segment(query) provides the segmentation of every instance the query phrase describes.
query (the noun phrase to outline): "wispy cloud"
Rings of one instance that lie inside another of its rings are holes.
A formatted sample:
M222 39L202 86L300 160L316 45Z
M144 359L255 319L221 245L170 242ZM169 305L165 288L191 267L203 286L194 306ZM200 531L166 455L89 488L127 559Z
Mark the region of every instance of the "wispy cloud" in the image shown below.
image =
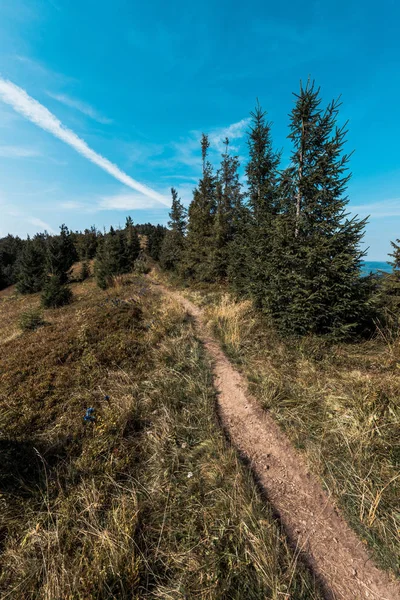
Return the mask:
M168 206L170 206L170 201L160 193L137 181L125 173L109 160L97 153L88 146L85 141L80 138L71 130L65 127L48 109L28 95L28 93L11 82L0 78L0 99L11 106L19 113L29 120L50 133L76 150L80 154L107 172L125 185L139 192L145 196Z
M8 145L0 146L0 157L5 158L28 158L41 156L40 152L32 148L17 146Z
M150 203L144 200L143 196L138 194L126 194L122 193L111 196L104 197L97 203L97 210L137 210L151 208L155 208L159 205L155 202Z
M171 143L172 156L168 159L162 159L159 163L165 166L180 164L196 169L196 172L201 170L201 149L200 144L202 132L196 130L192 130L187 137L181 139L177 142ZM231 142L233 140L238 140L244 137L250 120L249 118L245 118L226 127L215 128L209 132L210 150L211 159L219 160L219 154L225 150L224 141L227 136ZM230 144L230 150L234 152L239 152L239 147L234 144Z
M77 110L83 114L98 122L102 124L110 124L114 121L102 115L94 108L88 104L79 100L73 98L65 94L57 94L50 92L46 92L50 97L65 105L69 107Z
M38 218L34 217L27 217L26 220L33 225L39 228L40 230L47 231L50 233L56 233L56 231L49 224Z
M231 143L232 140L243 138L245 134L251 119L250 117L241 120L226 127L214 130L210 135L209 138L211 146L221 152L224 150L224 142L227 137ZM237 148L234 145L230 147L236 152Z
M370 216L373 218L400 217L400 198L393 199L388 199L368 204L355 205L350 203L349 208L352 213L360 215L361 217Z

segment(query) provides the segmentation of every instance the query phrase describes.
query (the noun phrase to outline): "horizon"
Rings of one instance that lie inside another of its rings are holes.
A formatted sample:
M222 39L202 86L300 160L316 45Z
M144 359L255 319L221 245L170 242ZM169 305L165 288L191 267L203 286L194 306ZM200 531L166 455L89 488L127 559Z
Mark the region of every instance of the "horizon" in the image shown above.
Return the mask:
M363 218L370 214L363 246L369 247L366 262L388 262L391 242L400 237L400 194L396 142L400 127L394 116L400 83L396 68L400 47L396 29L400 8L389 0L375 13L373 3L340 2L335 17L327 7L315 3L305 9L292 2L289 7L265 7L262 3L233 4L228 14L224 6L205 5L202 14L178 1L176 12L181 14L181 22L159 1L149 6L131 6L117 0L111 13L106 2L80 4L74 0L66 6L59 0L15 0L11 6L0 6L0 131L0 208L2 212L0 238L10 233L22 237L46 230L55 232L63 221L74 231L95 225L99 230L122 224L130 213L135 223L167 224L171 186L176 187L186 206L201 172L200 132L210 134L212 164L217 163L225 135L230 138L232 148L241 158L242 174L246 159L246 137L249 115L258 98L272 124L274 147L283 149L282 168L289 163L291 148L288 138L289 114L300 79L312 78L321 89L324 104L342 94L339 125L349 120L346 152L355 151L350 161L349 212ZM237 41L246 38L246 47Z

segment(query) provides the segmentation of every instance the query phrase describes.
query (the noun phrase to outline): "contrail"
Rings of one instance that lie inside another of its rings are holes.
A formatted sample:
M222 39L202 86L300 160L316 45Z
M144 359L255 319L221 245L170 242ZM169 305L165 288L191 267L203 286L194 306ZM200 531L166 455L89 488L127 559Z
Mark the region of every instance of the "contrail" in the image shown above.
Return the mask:
M0 99L26 118L72 147L79 153L127 186L142 193L146 196L166 205L170 206L168 199L158 192L135 180L121 170L114 164L104 157L97 153L88 146L85 141L80 138L71 130L65 127L47 108L31 97L21 88L11 82L0 77Z

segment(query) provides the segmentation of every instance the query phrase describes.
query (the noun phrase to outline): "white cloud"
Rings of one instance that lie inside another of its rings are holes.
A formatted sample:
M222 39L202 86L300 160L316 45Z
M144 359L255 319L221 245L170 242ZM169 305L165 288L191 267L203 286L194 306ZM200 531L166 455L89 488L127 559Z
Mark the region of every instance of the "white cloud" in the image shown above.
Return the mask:
M91 106L79 100L73 98L65 94L55 94L50 92L46 92L50 97L65 105L69 107L77 110L83 114L98 122L102 124L110 124L114 121L103 116L95 109Z
M119 194L101 198L97 205L97 210L136 210L154 208L158 206L158 203L145 201L142 195L136 194Z
M232 139L233 140L242 138L246 133L246 131L250 122L251 118L250 117L241 120L241 121L232 124L227 127L214 130L209 136L211 146L215 148L221 152L225 150L224 141L227 137L231 143ZM237 148L230 145L231 149L237 150Z
M28 158L41 156L40 152L32 148L28 148L17 146L13 146L5 145L0 147L0 157L5 158Z
M49 224L45 222L38 218L32 217L27 217L26 219L28 222L42 230L45 230L51 233L55 234L56 232Z
M195 169L200 173L201 169L201 147L200 145L202 132L194 130L189 133L188 137L172 143L171 148L174 154L171 158L158 161L160 165L169 166L177 164L182 164ZM251 118L245 118L228 126L214 129L208 134L210 145L210 153L215 155L211 158L216 158L215 153L221 154L225 149L224 141L227 136L230 141L234 140L238 140L244 137ZM239 149L237 146L230 144L230 150L236 153Z
M121 170L113 163L90 148L85 141L78 137L72 130L68 129L46 108L28 95L25 91L9 81L0 78L0 98L7 104L11 105L14 109L26 118L51 134L60 139L73 148L80 154L107 172L122 183L149 198L157 201L170 207L170 201L163 195L143 184L135 180Z
M348 207L351 212L359 215L363 217L371 215L371 218L374 218L396 217L400 216L400 198L395 199L388 199L376 202L369 204L355 205L351 204Z

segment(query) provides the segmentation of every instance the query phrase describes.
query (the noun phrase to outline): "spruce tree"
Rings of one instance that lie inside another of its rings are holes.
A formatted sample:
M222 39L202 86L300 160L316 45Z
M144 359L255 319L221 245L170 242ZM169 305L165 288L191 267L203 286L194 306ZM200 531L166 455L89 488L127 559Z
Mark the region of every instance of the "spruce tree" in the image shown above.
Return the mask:
M239 166L239 160L237 156L231 156L229 153L229 139L225 138L224 142L225 146L225 150L222 156L221 168L218 173L215 190L216 208L213 231L213 269L216 278L221 280L226 279L228 272L229 259L231 250L231 244L233 240L235 232L235 212L241 204L243 195L242 195L238 172Z
M255 110L251 113L252 121L248 139L249 155L249 161L246 167L246 172L248 187L248 206L250 211L248 229L248 250L247 255L248 267L247 271L249 278L247 285L247 291L253 298L258 306L262 305L267 294L271 275L278 265L271 265L271 250L274 221L279 208L278 191L278 185L280 153L273 149L271 133L271 125L266 119L266 113L257 102Z
M140 251L140 241L132 219L129 215L126 220L125 228L126 244L126 249L127 263L126 267L128 271L132 271L134 267L134 264L139 255Z
M393 325L393 320L397 321L397 328L400 323L399 316L400 302L400 238L395 241L390 242L394 251L390 255L393 260L391 261L392 271L391 273L386 273L382 275L381 285L380 302L386 314L386 319L390 325Z
M24 242L17 236L15 237L10 234L0 240L0 269L1 273L0 282L0 289L16 283L17 277L17 272L18 260L23 248Z
M20 293L25 294L29 294L39 292L42 288L45 280L46 268L46 253L44 244L42 243L44 239L40 236L36 236L32 239L28 237L24 244L18 263L17 272L17 288Z
M60 226L60 234L49 238L47 246L47 271L52 275L56 275L61 284L67 283L71 268L78 257L73 240L72 235L68 228L64 224Z
M160 255L160 263L162 267L167 270L173 270L177 271L181 264L184 250L185 236L187 225L187 213L186 209L183 205L176 189L171 187L172 203L171 210L169 214L170 218L168 224L169 228L163 240Z
M339 101L332 101L324 111L320 107L321 101L319 92L309 81L306 87L301 86L292 112L289 137L293 143L292 164L284 173L281 184L280 213L275 220L271 261L276 268L263 305L285 332L304 334L309 333L325 333L336 336L346 336L356 329L362 319L362 312L364 308L363 287L360 283L360 272L361 260L364 254L360 249L366 220L349 219L346 211L347 199L345 192L350 176L347 172L348 155L343 152L347 126L337 127Z
M216 206L215 192L216 180L211 163L208 160L209 139L207 135L203 134L201 142L202 158L202 177L199 182L198 186L194 191L193 199L189 207L188 214L188 225L185 256L184 259L184 271L188 277L201 281L213 281L215 277L215 273L213 269L213 247L214 221Z
M161 253L162 244L167 230L164 226L160 225L155 226L151 226L151 229L148 235L147 246L147 250L150 257L155 261L159 261Z
M43 287L42 296L42 303L45 308L55 308L69 303L72 298L72 293L70 289L67 285L69 278L72 266L78 257L72 235L68 228L63 224L60 228L60 235L52 237L48 239L46 254L46 266L47 276Z
M99 243L95 263L95 274L97 283L101 289L105 289L110 285L114 276L126 273L133 269L128 252L126 236L125 231L120 230L116 230L111 226L109 233L103 237Z

